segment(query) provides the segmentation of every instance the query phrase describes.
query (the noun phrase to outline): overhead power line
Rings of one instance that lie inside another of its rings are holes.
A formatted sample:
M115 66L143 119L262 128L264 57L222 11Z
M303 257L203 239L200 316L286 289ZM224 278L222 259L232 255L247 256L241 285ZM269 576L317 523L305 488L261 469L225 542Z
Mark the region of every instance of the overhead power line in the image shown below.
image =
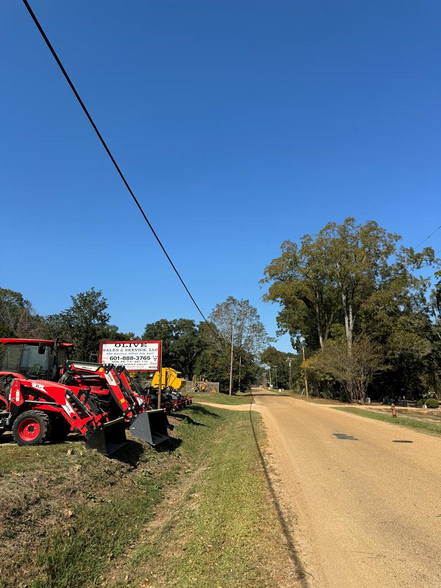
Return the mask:
M95 123L68 74L32 9L27 0L23 0L23 2L59 67L95 132L108 155L131 196L170 264L188 295L205 322L211 327L211 326L194 298L160 239L131 188Z
M437 231L441 229L441 225L436 229L429 235L418 244L415 248L416 249L417 249L424 243L432 237Z

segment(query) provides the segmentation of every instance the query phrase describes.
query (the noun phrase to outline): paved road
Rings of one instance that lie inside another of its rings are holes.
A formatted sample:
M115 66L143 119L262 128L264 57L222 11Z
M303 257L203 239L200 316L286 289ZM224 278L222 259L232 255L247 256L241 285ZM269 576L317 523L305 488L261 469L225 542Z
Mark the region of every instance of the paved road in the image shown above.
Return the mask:
M281 397L256 388L256 408L262 415L268 431L270 462L275 473L273 478L285 518L306 571L307 585L313 588L441 588L441 439L417 433L395 426L294 399ZM413 443L394 443L399 440Z

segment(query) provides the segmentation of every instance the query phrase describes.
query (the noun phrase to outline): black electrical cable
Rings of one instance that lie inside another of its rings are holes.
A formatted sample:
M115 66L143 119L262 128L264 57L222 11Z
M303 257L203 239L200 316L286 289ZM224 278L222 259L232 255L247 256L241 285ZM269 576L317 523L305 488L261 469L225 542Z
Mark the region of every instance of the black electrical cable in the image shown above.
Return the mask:
M138 208L166 257L187 293L199 313L207 324L212 328L210 324L201 310L170 257L164 246L145 213L141 205L134 194L121 170L96 125L64 67L27 0L22 0L59 67L92 126L117 171Z
M424 243L432 237L437 231L441 229L441 224L439 227L424 239L419 243L418 244L415 248L416 249L417 249Z

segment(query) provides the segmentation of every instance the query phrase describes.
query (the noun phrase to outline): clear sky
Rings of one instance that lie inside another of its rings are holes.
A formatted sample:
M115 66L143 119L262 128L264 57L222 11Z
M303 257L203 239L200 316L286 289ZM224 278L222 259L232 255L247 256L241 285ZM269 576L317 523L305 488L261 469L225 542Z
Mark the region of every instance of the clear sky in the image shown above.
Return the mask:
M441 141L441 4L437 1L375 1L147 0L31 0L32 6L167 249L206 315L229 295L251 299L271 334L275 334L277 307L261 302L264 291L258 283L267 264L278 255L281 242L319 231L329 221L341 222L349 215L361 222L374 219L388 230L402 235L406 245L416 245L440 225ZM20 0L5 0L0 7L1 116L0 161L2 227L1 286L22 292L41 314L57 313L70 305L70 296L94 286L108 298L112 320L120 329L141 334L146 323L163 318L199 318L127 193ZM426 244L441 250L441 229ZM276 346L290 350L286 336Z

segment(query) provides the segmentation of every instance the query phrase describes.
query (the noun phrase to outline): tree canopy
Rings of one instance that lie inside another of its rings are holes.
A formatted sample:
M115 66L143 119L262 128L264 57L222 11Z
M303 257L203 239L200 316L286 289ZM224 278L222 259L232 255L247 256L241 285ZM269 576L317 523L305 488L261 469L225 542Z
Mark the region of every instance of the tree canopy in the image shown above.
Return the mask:
M108 305L107 300L100 290L95 290L92 286L90 290L71 297L73 305L60 313L47 317L47 333L53 338L57 337L73 343L75 347L75 354L77 358L85 360L98 359L99 342L104 339L110 334L109 325L110 315L107 311Z
M290 334L293 345L299 349L301 341L305 341L309 350L315 351L321 349L323 358L331 351L326 346L328 340L338 342L333 351L345 346L348 357L353 353L354 340L361 335L380 347L382 355L392 371L406 358L421 359L429 353L428 332L433 332L428 300L436 301L436 294L430 298L430 279L417 273L429 269L436 270L439 266L432 249L428 247L419 252L398 244L402 237L388 232L372 220L360 225L352 218L348 218L340 225L330 222L316 235L306 235L301 238L300 246L290 241L282 243L282 254L267 266L262 282L270 285L264 300L281 304L281 310L278 316L279 330ZM325 363L315 362L324 371Z
M143 340L161 340L163 343L163 365L172 367L182 373L184 377L190 378L194 375L195 364L198 357L206 346L204 342L199 329L193 320L187 319L176 319L172 320L162 319L153 323L148 323L145 328L143 336Z

